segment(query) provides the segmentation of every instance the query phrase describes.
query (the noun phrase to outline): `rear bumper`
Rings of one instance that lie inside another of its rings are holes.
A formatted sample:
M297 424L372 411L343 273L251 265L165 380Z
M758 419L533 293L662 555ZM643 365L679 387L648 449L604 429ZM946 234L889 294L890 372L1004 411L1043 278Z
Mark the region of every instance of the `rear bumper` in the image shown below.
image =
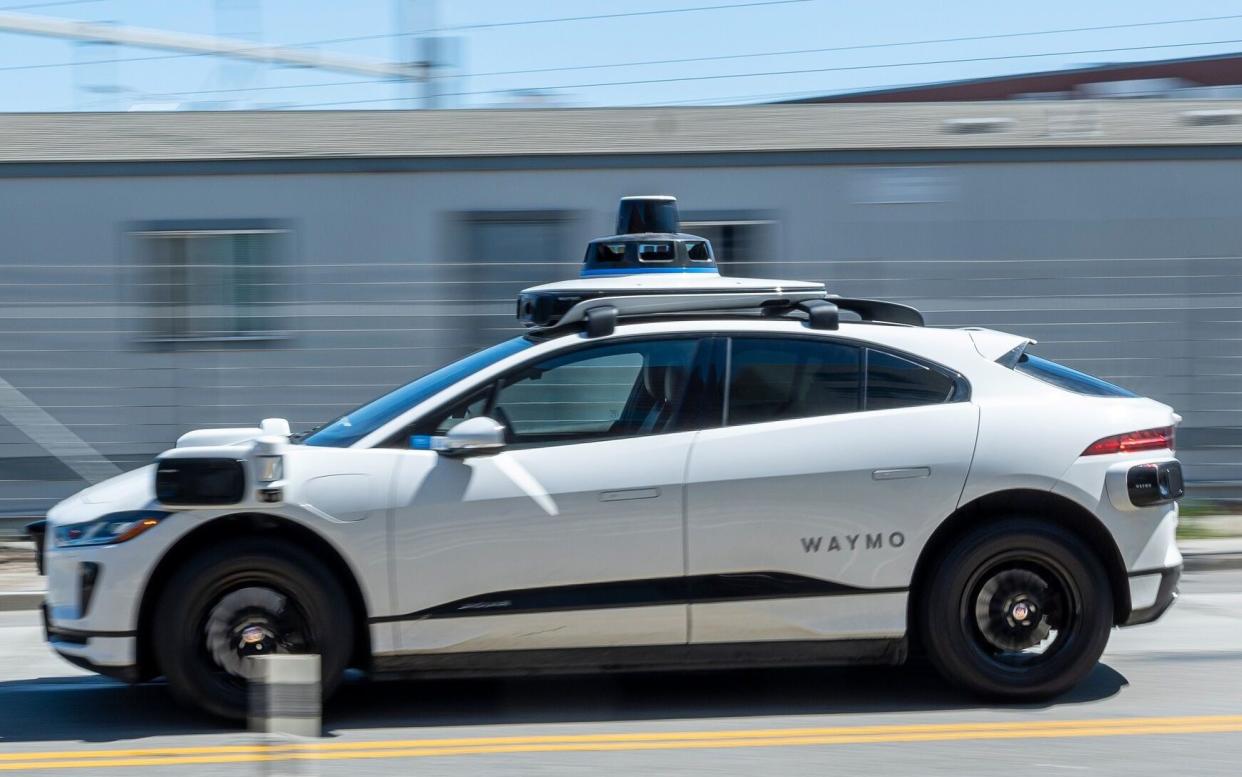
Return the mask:
M1135 604L1128 618L1120 626L1131 626L1153 622L1162 616L1176 600L1178 593L1178 584L1182 571L1182 564L1174 567L1138 573L1131 573L1129 577L1131 593L1131 601Z

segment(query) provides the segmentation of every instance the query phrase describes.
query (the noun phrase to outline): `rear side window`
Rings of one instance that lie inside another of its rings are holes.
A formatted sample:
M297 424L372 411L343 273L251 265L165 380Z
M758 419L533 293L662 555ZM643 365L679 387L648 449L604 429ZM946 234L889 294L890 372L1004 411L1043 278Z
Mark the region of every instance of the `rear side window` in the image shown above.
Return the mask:
M867 357L865 410L874 410L898 408L944 403L953 397L955 382L953 378L940 371L914 361L885 352L868 349Z
M1028 354L1023 354L1015 366L1015 370L1068 391L1084 395L1103 397L1134 397L1138 395L1116 385L1049 360Z
M733 338L729 364L727 410L727 424L735 425L854 412L861 409L861 348L842 344L802 339Z

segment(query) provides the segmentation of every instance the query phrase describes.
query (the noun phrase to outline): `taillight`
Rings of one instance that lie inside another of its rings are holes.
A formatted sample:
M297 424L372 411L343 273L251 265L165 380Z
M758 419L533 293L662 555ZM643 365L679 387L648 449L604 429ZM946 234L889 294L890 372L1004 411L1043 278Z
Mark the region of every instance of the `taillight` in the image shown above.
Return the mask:
M1150 450L1170 449L1174 448L1174 427L1170 426L1130 432L1103 438L1093 443L1083 451L1082 456L1122 453Z

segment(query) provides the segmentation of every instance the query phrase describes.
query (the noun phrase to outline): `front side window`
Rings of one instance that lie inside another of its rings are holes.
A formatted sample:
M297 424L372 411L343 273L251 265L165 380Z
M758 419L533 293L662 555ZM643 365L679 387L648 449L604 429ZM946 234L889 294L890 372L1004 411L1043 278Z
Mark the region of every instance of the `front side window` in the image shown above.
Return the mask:
M861 349L852 345L807 339L733 338L729 360L727 404L727 424L736 425L855 412L862 408Z
M337 419L305 438L304 444L327 447L348 447L408 410L461 381L501 360L532 346L534 342L519 336L473 354L421 377L384 395Z
M703 395L703 382L694 367L701 340L693 338L608 343L572 351L516 371L501 382L489 415L506 427L509 443L516 446L555 444L664 433L691 428L697 417L697 403L686 400Z

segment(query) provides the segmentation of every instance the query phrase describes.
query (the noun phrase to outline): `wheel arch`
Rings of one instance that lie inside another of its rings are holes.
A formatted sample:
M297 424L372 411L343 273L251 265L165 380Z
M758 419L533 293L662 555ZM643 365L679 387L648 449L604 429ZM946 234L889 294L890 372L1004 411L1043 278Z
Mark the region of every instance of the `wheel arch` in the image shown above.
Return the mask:
M968 532L987 523L1016 515L1021 515L1049 522L1075 534L1093 550L1103 565L1113 592L1114 610L1114 624L1120 624L1129 617L1131 606L1128 576L1120 550L1103 523L1088 510L1070 499L1050 492L1032 489L1011 489L987 494L960 507L938 526L920 552L912 578L908 609L909 633L914 634L920 592L924 590L937 561L952 543Z
M353 617L353 654L348 665L369 668L371 656L370 635L366 602L354 571L336 547L320 534L298 522L272 514L247 512L218 517L188 532L164 553L148 578L142 594L137 625L137 661L140 677L147 679L160 674L153 648L153 624L158 594L178 567L192 556L217 543L249 536L276 537L296 544L316 557L334 574L349 600Z

